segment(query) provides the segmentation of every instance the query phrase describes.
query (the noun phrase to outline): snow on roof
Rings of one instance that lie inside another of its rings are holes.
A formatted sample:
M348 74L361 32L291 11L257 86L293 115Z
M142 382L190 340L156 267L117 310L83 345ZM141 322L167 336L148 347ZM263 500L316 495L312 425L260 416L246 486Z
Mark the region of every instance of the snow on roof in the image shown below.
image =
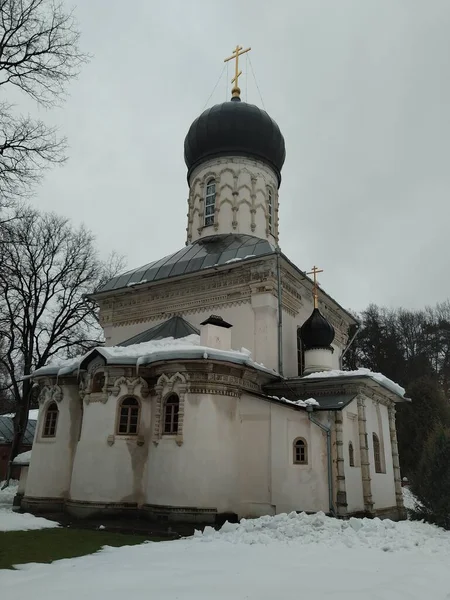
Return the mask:
M405 389L401 386L380 373L374 372L366 368L362 368L352 371L334 370L312 373L303 377L303 379L327 378L348 377L369 377L383 386L401 397L405 397Z
M82 365L95 351L105 358L107 364L124 364L133 365L137 367L162 360L179 359L211 359L228 361L240 364L244 364L273 375L278 375L275 371L268 369L261 364L254 362L251 358L250 352L242 347L240 351L234 350L221 350L200 345L200 335L193 334L182 338L174 339L173 337L149 341L127 346L100 346L79 357L72 359L54 361L32 373L32 377L50 375L62 376L76 373Z
M14 464L23 465L27 465L30 463L32 450L28 450L30 451L24 452L16 456L13 461Z
M293 401L288 399L284 397L273 396L269 396L270 398L290 404L302 407L302 408L306 408L309 406L320 406L319 402L313 398L311 398L304 400L297 400Z

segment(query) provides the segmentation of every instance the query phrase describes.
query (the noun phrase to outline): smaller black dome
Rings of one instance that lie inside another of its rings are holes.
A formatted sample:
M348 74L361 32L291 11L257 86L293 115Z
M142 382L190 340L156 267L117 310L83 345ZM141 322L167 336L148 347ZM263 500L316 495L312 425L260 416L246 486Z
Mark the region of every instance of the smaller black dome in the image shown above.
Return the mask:
M333 341L335 336L335 332L334 328L321 313L318 308L315 307L311 315L302 326L300 331L301 339L304 345L305 349L320 348L329 348Z

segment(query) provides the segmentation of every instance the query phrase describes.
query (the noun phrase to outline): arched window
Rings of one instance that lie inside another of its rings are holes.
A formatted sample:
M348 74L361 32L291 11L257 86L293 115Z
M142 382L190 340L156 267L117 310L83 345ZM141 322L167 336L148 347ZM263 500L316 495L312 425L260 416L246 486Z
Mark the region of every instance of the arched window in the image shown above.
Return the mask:
M135 398L129 397L123 399L120 404L118 430L118 434L123 435L136 435L138 432L140 409L139 401Z
M355 466L354 457L354 450L352 442L349 442L349 464L352 468L353 467Z
M56 403L52 401L48 406L46 411L42 436L45 437L55 437L56 435L57 424L59 411Z
M378 437L374 432L373 434L373 448L374 458L375 472L378 473L382 473L381 451L379 438Z
M269 233L273 233L274 216L273 213L273 195L272 190L271 188L267 188L268 203L268 223Z
M211 179L206 183L205 204L205 212L204 210L205 217L204 222L205 226L214 225L215 213L216 189L215 179Z
M299 326L297 329L297 362L298 376L302 376L303 375L304 365L304 350L301 338L301 330Z
M103 391L103 389L105 382L105 375L103 372L99 372L94 375L92 387L92 392L95 393L99 393Z
M179 397L175 394L171 394L166 400L164 406L164 424L163 433L167 435L173 435L178 433L179 411Z
M299 438L294 441L293 448L293 460L294 464L308 464L307 447L306 441L303 438Z

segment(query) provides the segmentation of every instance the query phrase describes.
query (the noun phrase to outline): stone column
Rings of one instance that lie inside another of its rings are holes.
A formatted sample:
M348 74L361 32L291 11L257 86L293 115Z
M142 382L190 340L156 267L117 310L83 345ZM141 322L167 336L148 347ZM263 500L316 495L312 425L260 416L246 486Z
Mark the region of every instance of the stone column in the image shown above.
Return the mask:
M406 518L405 512L401 482L401 477L399 459L398 447L395 420L395 406L392 402L388 408L389 420L389 425L391 446L393 466L396 503L400 518Z
M366 422L365 399L360 395L357 400L358 412L359 441L361 462L361 470L363 490L364 506L364 510L370 514L373 510L373 503L371 487L370 467L368 441L367 435Z
M338 516L346 516L347 512L347 502L346 487L344 465L343 433L343 418L342 411L336 411L335 416L336 444L337 466L337 484L336 503Z
M271 283L261 285L264 291L260 291L258 286L253 286L251 300L251 304L254 314L254 336L253 359L258 363L264 364L265 367L278 371L278 307L274 289Z

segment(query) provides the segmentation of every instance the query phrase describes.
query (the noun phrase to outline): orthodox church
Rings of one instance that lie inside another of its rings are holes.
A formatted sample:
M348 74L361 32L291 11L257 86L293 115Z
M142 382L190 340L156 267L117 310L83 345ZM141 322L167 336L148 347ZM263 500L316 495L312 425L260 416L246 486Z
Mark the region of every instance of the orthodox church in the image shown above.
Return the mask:
M65 511L80 517L108 514L137 514L155 519L208 523L294 511L322 511L343 518L353 515L386 516L396 520L404 516L395 422L395 405L407 400L401 387L381 375L365 370L341 371L342 358L352 341L349 331L357 324L354 317L318 286L315 266L310 277L281 252L279 241L279 191L286 144L277 124L264 110L240 100L238 58L244 51L238 46L234 53L236 72L231 100L207 109L190 125L184 145L189 190L186 244L175 253L113 278L92 296L98 304L106 343L76 359L47 365L32 374L40 388L39 413L30 465L23 469L19 497L22 509L35 513Z

